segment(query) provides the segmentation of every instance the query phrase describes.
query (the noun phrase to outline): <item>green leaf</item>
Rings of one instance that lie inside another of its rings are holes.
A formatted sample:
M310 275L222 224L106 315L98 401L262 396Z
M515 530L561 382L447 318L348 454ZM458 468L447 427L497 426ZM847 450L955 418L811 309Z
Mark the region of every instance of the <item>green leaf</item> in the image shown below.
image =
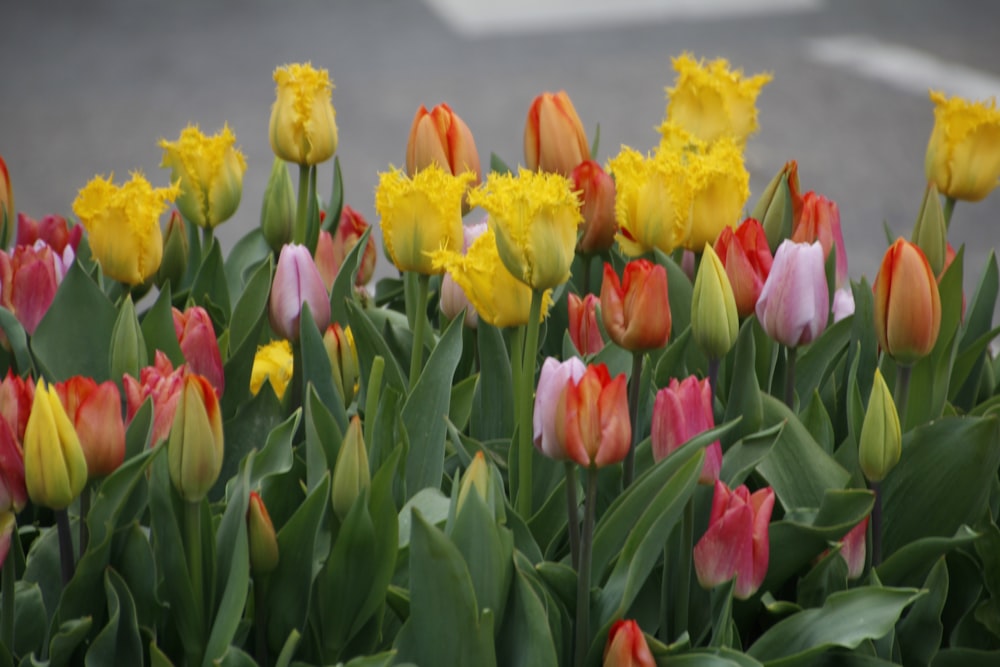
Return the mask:
M27 336L25 331L12 312L4 308L0 308L0 328L4 331L13 354L17 374L23 376L30 374L34 376L35 372L31 354L29 350Z
M940 647L943 634L943 626L941 616L947 597L949 580L947 567L944 558L940 558L933 567L922 587L929 593L916 601L906 616L897 625L898 644L905 665L929 665Z
M826 329L819 338L815 340L797 360L795 370L795 384L798 395L804 397L812 394L814 390L821 386L834 370L841 355L850 341L853 327L853 318L845 318Z
M835 446L835 436L832 422L828 413L818 392L814 390L810 400L800 417L803 424L816 441L826 453L832 454Z
M754 371L756 351L752 320L748 319L741 327L735 347L732 378L723 421L727 422L742 416L739 432L745 435L756 432L760 427L763 411L760 388Z
M149 575L156 570L155 561L147 530L134 520L129 526L118 531L115 536L111 561L111 567L120 574L128 587L134 603L136 616L139 627L146 629L154 628L158 619L161 606L156 597L156 581Z
M190 298L197 305L203 306L212 318L214 323L222 328L226 328L230 319L231 311L229 292L219 240L213 237L211 245L202 256L202 261L190 290Z
M303 304L300 325L300 344L302 377L295 381L301 382L303 396L308 396L308 385L312 385L318 397L333 417L342 433L347 431L348 421L344 406L344 399L334 385L329 358L323 341L322 334L312 318L308 304Z
M301 409L296 409L286 420L271 430L263 447L253 459L250 480L250 487L257 488L263 480L269 477L286 473L292 468L293 460L292 444L301 416Z
M320 400L314 386L309 386L306 395L306 431L305 454L307 471L306 488L312 490L328 472L332 475L344 434L335 422L333 417Z
M225 446L223 452L223 462L220 474L209 495L214 501L223 495L227 482L235 476L243 459L254 449L261 450L265 448L272 432L281 425L287 426L291 417L282 423L283 409L272 391L262 390L240 408L237 414L224 422L223 429ZM227 385L227 394L230 389Z
M657 388L667 387L671 378L683 376L686 370L685 364L686 353L691 337L691 331L689 327L674 338L668 345L656 365L654 376L654 383Z
M513 429L513 392L511 364L500 330L481 320L478 326L477 335L480 366L480 381L476 388L471 419L471 432L474 437L482 441L498 438L509 437Z
M686 331L690 327L693 285L681 267L670 257L658 249L654 249L655 262L664 267L667 273L669 306L672 316L672 338L676 339L678 335ZM695 345L690 356L698 360L693 365L699 368L704 367L705 358Z
M658 664L667 664L680 667L762 667L762 663L750 657L743 653L727 649L716 650L700 649L682 654L671 654L667 657L663 657Z
M490 154L490 170L499 174L512 173L512 171L505 161L492 151Z
M96 667L113 664L141 665L143 661L142 643L140 638L134 602L125 581L114 570L110 569L105 572L104 581L104 589L108 612L108 621L103 630L95 637L86 654L85 663L88 667Z
M229 646L223 655L211 663L220 667L257 667L258 663L254 658L236 646Z
M173 324L171 285L167 283L160 292L152 307L145 313L141 320L141 332L147 348L147 364L155 359L155 349L165 353L175 368L186 362L180 347Z
M496 641L498 665L518 665L524 667L547 667L558 664L555 645L548 620L548 614L543 601L534 590L515 559L515 570L502 626Z
M480 608L491 609L498 620L503 619L513 573L513 537L510 530L496 522L494 515L476 491L468 494L451 527L449 537L464 558L472 581L476 599Z
M256 344L256 338L261 324L267 312L274 267L273 257L267 253L253 271L244 288L236 296L236 304L230 324L230 352L240 349L246 341L252 339Z
M945 648L938 652L931 664L934 667L995 667L1000 659L1000 650L979 650L968 648Z
M70 663L74 652L83 642L89 633L92 626L92 620L89 616L66 621L60 625L54 634L49 646L49 661L47 667L61 667Z
M238 302L245 293L249 285L247 274L265 260L273 267L273 260L270 249L263 235L261 228L258 226L242 236L232 247L225 261L225 274L231 303ZM233 312L232 325L236 324L238 306Z
M405 378L398 361L366 312L352 302L347 302L348 321L354 337L359 359L360 375L363 380L362 387L362 394L366 393L365 383L371 372L372 360L377 356L382 356L385 361L384 382L398 391L402 394L406 395L408 382ZM363 406L363 396L358 399Z
M48 624L48 619L41 589L37 583L23 580L16 582L15 589L14 640L14 655L27 655L36 650L41 648L46 636Z
M330 300L331 312L331 321L339 323L343 328L348 325L346 305L347 301L357 302L354 288L372 227L368 227L345 258L343 263L340 267L331 290Z
M464 430L470 419L479 378L479 374L473 374L456 383L452 388L449 403L449 420L457 429Z
M926 574L939 559L955 549L971 545L981 536L964 525L958 529L953 537L928 537L915 540L897 550L877 567L878 575L883 584L895 586L918 586L922 581Z
M333 178L331 194L325 213L325 217L322 228L331 233L335 232L339 223L344 203L344 189L342 176L342 172L339 160L339 156L335 156L333 164Z
M410 540L412 522L411 519L414 514L412 510L416 510L423 519L432 525L443 526L448 516L450 508L450 501L448 497L444 496L438 488L428 487L417 492L414 496L410 498L400 511L398 515L398 524L399 536L398 543L400 548L408 547Z

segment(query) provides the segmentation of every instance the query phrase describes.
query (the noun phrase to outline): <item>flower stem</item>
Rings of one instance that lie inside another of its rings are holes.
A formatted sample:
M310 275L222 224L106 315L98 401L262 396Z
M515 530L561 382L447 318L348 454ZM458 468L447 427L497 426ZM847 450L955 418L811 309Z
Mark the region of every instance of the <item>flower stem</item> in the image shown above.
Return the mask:
M688 630L689 614L689 598L690 594L693 547L694 501L693 497L689 497L684 509L680 528L681 534L678 563L679 567L679 590L675 604L676 634L680 635Z
M197 617L195 624L197 628L203 627L204 611L203 566L201 524L201 502L185 502L185 545L192 590L195 601L195 610Z
M790 410L794 411L795 381L795 367L797 348L793 347L787 348L786 372L784 394L784 401Z
M871 515L872 547L872 569L881 564L882 556L882 501L881 486L879 482L871 482L871 488L874 494L874 503Z
M894 396L902 432L907 428L906 422L907 408L912 366L908 365L898 365Z
M579 526L578 501L576 490L577 481L576 472L576 464L568 460L565 464L565 480L567 503L567 521L572 565L575 570L579 567L580 537Z
M533 409L534 384L543 291L532 289L532 298L526 330L520 384L517 388L517 400L521 402L519 414L518 472L519 476L517 507L519 515L526 520L530 517L533 506L532 499L532 457L533 453L532 440L533 428L532 423Z
M69 583L73 576L75 568L74 554L73 549L71 531L67 509L54 510L56 520L59 544L61 571L62 583L64 587Z
M657 638L665 644L669 644L671 639L670 618L670 614L672 594L672 589L670 573L670 565L671 561L670 557L671 545L669 540L664 547L663 552L663 556L659 620L659 626L657 634Z
M720 359L714 358L709 359L708 372L708 377L711 389L713 400L718 390L718 378L720 366Z
M16 585L15 559L14 554L9 552L2 566L2 584L2 613L2 621L0 621L0 640L9 651L13 652L14 642L15 589ZM15 517L12 532L12 540L17 540L17 526Z
M641 377L643 361L643 352L633 352L633 356L628 399L630 415L630 424L632 431L632 442L624 461L623 476L623 490L628 488L634 478L634 468L635 450L639 436L638 419Z
M267 622L266 590L267 576L256 576L253 578L254 598L255 651L257 663L265 667L268 663Z
M943 210L944 219L946 228L946 232L949 228L954 208L957 200L953 197L946 195Z
M590 638L590 587L593 533L596 509L597 482L598 470L596 466L592 465L587 469L587 483L584 524L581 542L580 563L578 570L578 581L576 619L575 664L578 667L584 665Z
M202 248L206 250L210 248L214 239L214 228L207 226L201 228L202 236Z
M423 343L427 322L426 310L429 287L429 275L417 274L418 284L418 293L415 311L413 348L410 361L409 382L410 391L412 391L420 375L423 364Z
M591 252L582 256L583 274L581 282L581 297L584 297L590 293L590 284L592 261L594 256Z
M381 393L382 381L385 365L385 358L377 354L373 359L370 373L366 389L366 396L364 417L365 437L365 443L372 443L374 426Z
M82 557L86 552L89 545L89 528L86 520L89 513L91 501L91 488L87 484L81 493L80 498L79 544L79 551Z
M306 240L308 219L308 205L309 173L310 167L307 165L299 165L299 171L298 194L295 223L292 232L292 242L298 244L304 244Z

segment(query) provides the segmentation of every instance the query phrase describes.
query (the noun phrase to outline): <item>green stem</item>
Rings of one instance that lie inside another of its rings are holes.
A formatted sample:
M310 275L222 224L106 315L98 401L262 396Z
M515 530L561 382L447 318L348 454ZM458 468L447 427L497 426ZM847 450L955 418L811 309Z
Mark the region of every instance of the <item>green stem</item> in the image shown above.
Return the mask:
M880 565L882 557L882 496L879 482L871 482L871 488L874 494L874 503L871 515L872 549L872 568L874 569Z
M943 210L944 219L946 227L946 232L949 228L954 208L957 200L953 197L946 195Z
M89 532L88 525L86 520L89 513L91 501L91 489L88 483L81 492L80 499L79 541L79 551L82 557L86 552L89 545Z
M583 271L583 275L581 283L581 297L584 297L590 293L590 286L592 263L594 255L590 253L582 255Z
M713 400L718 390L718 378L720 366L720 359L714 358L709 359L708 372L708 377L710 384Z
M10 551L2 566L2 584L2 590L2 616L0 620L0 639L8 650L13 652L14 642L14 620L15 610L16 566L14 554ZM18 539L17 526L15 516L11 537L12 541ZM12 543L12 549L17 547Z
M513 402L515 430L519 433L522 422L521 416L522 402L519 397L522 389L522 381L523 369L522 365L525 333L524 328L519 326L512 330L510 344L510 354L512 374L512 394L511 398ZM512 435L511 450L514 454L513 461L517 461L517 467L510 470L510 486L511 502L521 513L521 507L517 504L519 495L519 484L521 479L519 471L521 463L516 459L520 452L518 448L520 441L518 434L518 441L514 441Z
M587 470L587 483L584 524L581 542L580 565L578 573L577 606L576 610L575 663L577 667L584 665L590 640L590 588L593 534L596 509L598 468L592 464Z
M214 228L207 226L201 228L202 238L202 247L207 250L211 247L214 237Z
M293 411L298 407L303 406L304 392L304 372L301 345L299 341L292 342L293 364L293 372L287 388L291 390L290 401L290 407Z
M786 372L784 392L784 401L789 408L794 412L795 380L795 367L797 348L793 347L789 347L787 351Z
M894 399L897 408L901 429L905 432L907 427L906 420L908 399L912 366L899 364L897 367L897 375L894 394Z
M638 426L639 421L638 417L643 356L643 352L633 352L631 375L629 385L629 394L628 399L630 415L630 423L632 431L632 442L624 461L623 476L623 490L628 488L634 478L634 466L635 450L638 443L640 430Z
M366 397L364 418L365 442L369 444L373 442L373 432L380 396L382 381L385 365L385 358L377 354L372 361L372 366L366 389Z
M574 569L579 568L580 537L578 509L579 505L576 490L577 483L576 470L576 464L571 461L565 461L565 484L566 488L568 532L571 554L571 561Z
M679 575L679 588L677 598L675 602L676 634L679 636L688 630L689 614L689 598L690 594L693 547L694 497L689 497L684 509L681 525L680 546L678 555Z
M427 322L426 308L429 289L429 275L417 274L418 284L418 293L415 313L413 346L410 363L409 382L410 391L412 391L420 375L423 359L423 343Z
M56 519L59 546L62 583L64 587L69 583L73 576L75 568L75 563L70 525L67 510L63 509L53 511Z
M670 553L671 547L669 539L663 550L663 555L661 589L659 625L657 637L662 643L669 644L671 639L670 624L670 611L672 607L672 596L670 570Z
M521 402L520 411L518 461L519 480L517 502L517 510L521 517L526 520L530 517L533 506L532 499L532 462L533 448L532 444L533 428L532 422L533 410L534 382L540 323L540 318L543 292L533 288L522 361L522 370L517 398Z
M309 175L310 166L306 165L299 165L299 171L298 194L295 223L292 232L292 242L298 244L304 244L306 240L308 216L308 205Z
M197 615L195 626L199 628L204 628L204 612L203 567L201 524L201 502L185 502L185 546L192 591L195 601L195 611Z
M267 625L266 576L257 576L253 577L254 599L255 651L258 665L265 667L268 663Z

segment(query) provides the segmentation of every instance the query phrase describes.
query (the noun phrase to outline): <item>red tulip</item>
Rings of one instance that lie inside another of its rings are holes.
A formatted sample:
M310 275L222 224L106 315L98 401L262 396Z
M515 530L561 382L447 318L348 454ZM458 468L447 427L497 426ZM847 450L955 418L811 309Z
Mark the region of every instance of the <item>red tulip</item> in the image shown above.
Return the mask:
M799 243L811 243L818 240L822 244L825 262L834 246L836 249L836 287L841 287L847 279L848 266L846 250L841 226L839 209L836 203L811 191L804 195L803 202L802 215L792 233L792 241Z
M604 348L604 341L597 320L597 306L600 302L598 297L593 294L587 294L583 299L571 292L568 296L569 326L569 334L574 345L581 354L586 355L596 354Z
M286 244L281 250L270 294L269 309L271 327L280 336L291 341L297 341L299 337L299 325L303 304L308 303L312 317L320 332L325 330L330 320L330 300L322 278L311 255L305 246L296 244Z
M0 384L0 415L11 427L18 443L23 442L25 428L33 401L35 384L31 378L24 379L9 370L7 375Z
M602 317L605 329L612 340L621 347L630 351L645 351L664 347L669 339L671 330L671 314L669 304L666 272L663 267L642 259L629 262L625 267L623 280L619 282L618 276L609 264L605 264L601 295Z
M557 173L568 178L573 169L590 156L588 141L581 121L570 99L564 90L554 94L547 91L536 97L530 106L525 126L524 137L525 164L529 170L538 170Z
M0 512L12 511L16 513L23 509L28 500L25 477L23 451L16 436L15 430L7 420L0 418Z
M104 477L119 467L124 460L125 448L125 429L121 412L121 398L117 385L110 380L98 385L91 377L76 376L53 386L76 430L87 464L89 478Z
M62 256L67 245L71 247L74 253L77 249L83 233L83 225L75 225L70 228L65 218L57 215L48 215L37 221L22 213L18 213L17 224L16 245L34 245L38 240L42 240L58 254Z
M714 427L712 388L707 378L700 380L693 375L680 382L675 378L671 380L668 387L662 389L657 393L654 405L651 430L651 441L654 460L658 462L695 436ZM698 483L709 485L718 480L722 462L721 442L717 439L706 448L704 463Z
M335 236L326 231L321 231L314 256L315 262L327 290L331 291L336 277L347 256L353 249L369 226L361 214L349 206L344 204ZM366 285L373 276L376 259L375 239L369 235L354 284L359 287Z
M157 350L154 365L141 369L139 381L129 375L123 375L123 385L126 397L126 423L130 423L141 406L148 397L152 397L153 409L153 429L151 445L155 445L169 435L184 379L187 372L187 365L182 365L175 370L170 361L162 351Z
M573 190L578 192L581 213L583 217L582 234L577 245L577 251L586 254L607 250L613 245L617 227L615 215L615 182L601 167L598 163L592 160L584 160L573 169L570 176Z
M220 352L212 323L207 311L199 306L192 306L183 312L173 307L173 320L175 332L182 352L191 372L204 376L212 385L220 397L224 393L225 380Z
M825 329L829 318L830 301L823 261L823 251L820 243L806 244L784 240L777 249L770 273L763 287L755 309L757 317L768 336L789 347L795 347L811 342Z
M565 429L559 429L559 423L565 421L566 393L569 384L578 382L586 372L586 367L579 358L573 357L561 362L549 356L542 365L536 392L533 416L533 441L536 448L547 457L557 460L566 460L571 458L566 449Z
M581 465L601 467L617 463L624 459L630 448L632 435L628 409L625 374L620 374L612 381L605 364L590 365L578 382L570 380L565 391L565 420L557 420L557 438L564 442L567 456Z
M604 652L603 667L655 667L656 663L649 648L641 629L635 620L619 620L612 625Z
M763 228L757 220L749 217L734 230L729 227L724 227L715 243L714 249L724 266L733 290L739 316L745 318L753 313L764 284L770 272L773 260Z
M43 241L38 241L33 245L16 246L10 255L0 249L0 305L13 313L28 334L32 335L51 304L64 275L75 256L71 247L65 248L63 255L59 255Z
M924 254L918 246L900 238L886 252L874 284L874 324L881 348L899 364L911 364L930 353L938 338L941 320L941 306L937 281Z

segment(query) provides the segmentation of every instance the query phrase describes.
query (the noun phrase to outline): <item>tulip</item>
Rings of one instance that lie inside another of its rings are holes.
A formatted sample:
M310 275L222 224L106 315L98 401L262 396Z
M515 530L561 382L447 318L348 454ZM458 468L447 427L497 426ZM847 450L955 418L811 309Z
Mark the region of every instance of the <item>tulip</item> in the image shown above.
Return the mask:
M880 370L876 368L872 388L859 439L859 464L866 478L872 482L881 482L899 461L901 454L901 424L894 400L885 382Z
M339 223L334 236L325 230L320 231L314 259L327 290L331 291L337 275L347 256L354 248L369 225L359 213L349 206L345 205L342 210ZM356 286L361 287L368 283L373 275L376 258L374 238L369 234L355 281Z
M44 241L57 255L62 256L67 246L71 247L74 255L82 237L83 227L79 225L69 226L65 218L57 215L48 215L37 221L20 212L17 217L17 231L15 245L20 246L34 246L38 240Z
M485 504L490 500L492 475L481 450L476 452L470 465L461 478L456 509L456 515L460 512L470 492L474 490Z
M746 170L741 147L731 138L723 137L713 143L702 153L689 158L690 178L692 182L692 198L691 225L687 239L683 243L685 248L698 252L707 244L713 243L723 229L735 227L739 220L750 195L749 184L749 174Z
M818 240L822 245L825 262L833 248L836 248L836 288L843 286L848 277L848 263L837 204L823 196L811 191L804 195L801 215L792 235L792 241L799 243L811 243Z
M881 348L900 364L909 365L930 353L937 341L941 320L941 303L936 279L923 252L918 247L904 239L900 238L889 248L884 256L874 284L874 324Z
M560 436L559 424L565 413L565 394L569 384L579 382L587 370L580 358L574 357L561 362L549 356L544 362L540 373L535 398L533 417L533 441L537 450L549 458L556 460L566 460L570 458L567 451L564 438Z
M251 570L254 576L264 576L275 570L279 562L279 549L274 527L266 507L258 492L252 491L250 495L247 513L248 548Z
M345 519L357 498L370 487L371 481L368 456L363 437L360 419L356 414L351 420L339 451L334 469L331 488L333 508L341 521Z
M74 260L74 250L68 245L64 251L64 258L60 256L41 239L31 246L16 246L10 255L0 249L0 305L12 312L28 334L33 335L52 302L68 267Z
M35 385L31 378L22 378L9 369L7 375L0 383L0 417L9 424L18 443L23 442L25 428L34 398Z
M782 169L773 178L759 199L750 217L760 221L766 234L770 249L774 251L783 240L790 237L797 226L802 214L803 200L799 192L799 180L797 168L797 162L793 160L786 163Z
M753 314L763 286L770 272L773 260L763 228L757 220L749 217L734 230L728 227L724 228L715 243L714 250L725 268L734 296L738 313L741 319Z
M756 100L761 90L773 77L769 74L758 74L745 79L741 70L731 70L727 60L719 59L706 63L695 59L687 52L673 59L673 67L677 74L674 87L668 89L667 120L677 124L705 143L710 143L722 137L729 137L741 144L758 129Z
M197 126L190 125L183 130L176 141L171 142L161 139L158 146L164 150L161 167L171 169L171 182L179 183L180 193L175 203L185 219L203 228L213 228L230 218L235 213L241 198L244 173L246 169L245 157L235 145L235 135L226 124L221 132L210 137L202 133Z
M828 321L830 301L823 261L823 250L819 241L812 244L798 243L786 240L778 248L768 277L764 284L756 306L756 314L767 335L782 344L792 348L811 342L824 330Z
M769 487L759 490L751 495L745 484L732 491L722 481L716 481L708 529L695 546L693 555L697 578L703 588L710 589L736 577L734 597L745 601L761 586L767 572L769 554L768 527L774 503L774 491Z
M938 190L933 183L928 183L917 220L914 227L912 241L924 252L935 275L941 275L944 268L948 245L947 238L947 226Z
M114 185L110 179L95 177L79 193L71 207L88 233L91 251L107 277L130 285L139 285L155 274L162 260L163 246L158 217L179 194L179 185L155 189L138 173L133 173L132 180L121 186Z
M866 517L842 537L840 553L848 567L848 579L859 579L863 573L866 560L866 539L870 516Z
M0 249L4 249L8 247L10 237L12 232L15 208L13 198L13 193L10 180L9 172L5 162L0 155Z
M925 169L927 180L935 184L940 192L950 198L972 201L982 200L996 187L1000 173L1000 111L996 107L996 99L974 103L958 97L948 99L941 92L931 91L930 98L935 104L935 121L926 152Z
M571 264L575 254L577 231L581 217L570 181L559 175L521 170L518 175L491 173L483 187L469 193L468 201L471 206L480 206L488 212L490 228L495 232L498 251L503 264L514 277L535 290L544 290L556 287L569 280Z
M181 497L190 504L200 502L216 482L221 471L223 461L224 447L221 413L217 395L208 380L200 375L188 374L183 379L182 389L167 444L168 467L171 481Z
M624 349L635 352L657 349L665 346L671 334L671 316L668 296L666 269L647 260L634 260L626 265L622 282L609 264L605 264L600 298L603 324L612 341Z
M855 303L852 289L849 285L837 289L834 294L832 306L833 315L835 323L855 313Z
M345 405L349 405L353 400L360 375L358 356L353 336L349 327L342 329L338 323L332 323L326 330L323 336L323 342L330 361L333 380L335 385L344 401Z
M269 304L269 316L272 329L281 337L294 342L299 340L299 326L303 305L308 303L313 320L321 332L329 325L331 312L329 297L318 270L309 251L305 246L296 244L287 244L281 249L271 290Z
M417 111L412 124L407 145L406 158L406 172L411 177L431 164L435 164L454 175L467 171L475 174L475 179L470 182L473 187L481 182L480 158L471 131L462 119L446 104L442 103L435 107L429 112L422 104Z
M710 245L705 245L701 263L693 286L691 313L691 333L696 343L709 359L717 360L723 358L735 344L739 326L739 319L734 295L724 266Z
M254 358L251 374L250 390L255 397L262 387L265 380L269 382L278 399L282 399L289 383L293 377L294 359L290 343L286 340L276 340L258 348Z
M82 491L88 479L88 466L79 438L54 388L47 387L45 381L38 381L24 436L24 466L26 486L30 499L36 504L56 510L65 510Z
M603 667L656 667L656 662L649 648L644 635L638 624L635 620L618 620L612 624L603 656Z
M605 364L588 366L578 381L570 380L565 387L564 407L556 411L556 440L565 443L565 452L568 458L585 467L594 466L598 468L617 463L625 458L631 446L632 433L628 408L625 374L620 374L612 381ZM564 416L563 420L559 418L560 411Z
M582 233L577 243L577 252L584 254L591 254L610 249L613 244L617 228L615 217L615 182L601 167L598 163L592 160L585 160L575 167L570 175L573 190L578 193L581 215L583 219Z
M280 252L280 248L291 241L295 222L297 205L295 189L286 163L281 157L275 157L265 189L260 216L260 226L264 237L269 247L275 252Z
M21 511L27 503L28 498L26 486L23 451L18 441L16 431L6 419L0 417L0 512L12 511L16 513Z
M91 377L75 376L68 380L53 385L78 436L87 465L88 474L91 479L108 475L118 468L124 460L125 450L125 429L121 412L121 396L115 382L107 381L98 385Z
M162 233L163 253L162 261L156 273L155 283L160 289L169 282L174 288L179 287L187 268L189 253L189 245L185 225L178 210L174 209Z
M468 171L455 177L434 164L419 171L412 179L396 169L380 174L375 203L376 210L380 216L384 243L388 255L399 270L431 275L441 273L443 269L434 269L430 257L432 253L441 249L459 252L462 242L462 202L466 186L475 177Z
M174 307L172 311L175 334L184 357L191 372L204 376L212 385L220 397L224 393L225 378L218 344L212 322L206 310L199 306L192 306L183 312Z
M712 388L708 378L700 380L692 375L680 382L672 377L668 386L658 391L655 398L651 428L651 442L654 461L659 462L696 436L715 427ZM716 440L706 447L704 463L699 478L699 484L710 485L718 480L722 462L722 453L720 441Z
M530 106L524 132L525 163L528 169L534 171L538 170L556 173L568 178L574 168L590 156L588 141L581 121L569 97L564 90L554 94L546 92L536 97Z
M153 412L153 425L151 445L156 445L169 435L183 383L183 379L187 372L187 365L181 365L175 370L167 356L162 351L156 350L154 365L141 369L138 381L132 375L124 375L122 381L126 399L126 426L130 423L147 398L152 398Z
M269 125L269 137L272 150L276 156L286 161L311 166L327 161L336 152L338 140L335 112L331 99L331 92L334 87L327 70L313 68L310 63L294 63L276 69L273 76L276 86L276 101L272 107Z
M568 296L569 326L569 335L576 349L583 355L591 355L596 354L604 348L604 341L597 320L597 307L600 302L599 297L593 294L587 294L583 299L571 292Z

